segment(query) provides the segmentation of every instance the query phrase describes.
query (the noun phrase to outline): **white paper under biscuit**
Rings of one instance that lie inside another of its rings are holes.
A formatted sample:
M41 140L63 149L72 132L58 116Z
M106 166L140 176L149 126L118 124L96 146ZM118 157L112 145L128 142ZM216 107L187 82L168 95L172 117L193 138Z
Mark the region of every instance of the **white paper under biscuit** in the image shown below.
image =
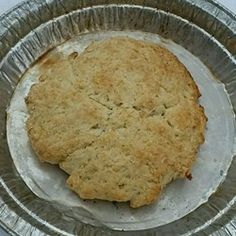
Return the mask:
M25 124L27 117L27 110L24 99L27 95L32 84L36 82L39 75L37 65L30 69L25 75L22 81L17 86L8 111L7 128L8 142L13 160L18 171L21 176L30 189L39 197L55 203L59 203L65 206L65 214L93 224L102 224L112 228L129 230L134 229L145 229L158 226L169 223L184 216L206 201L224 179L232 159L234 147L234 137L235 133L234 118L231 105L223 85L217 81L203 63L183 48L170 41L161 39L156 35L147 33L135 32L102 32L104 33L85 34L73 39L58 47L58 49L66 54L76 51L80 52L93 41L116 36L128 36L134 38L155 42L165 47L174 53L187 68L197 84L202 95L200 102L205 109L205 113L208 118L205 142L200 149L197 161L192 172L193 177L192 181L184 180L178 180L170 184L164 192L159 200L155 204L137 209L131 209L126 203L116 204L104 201L85 201L81 200L64 185L67 177L65 173L55 166L39 162L32 150L27 135Z

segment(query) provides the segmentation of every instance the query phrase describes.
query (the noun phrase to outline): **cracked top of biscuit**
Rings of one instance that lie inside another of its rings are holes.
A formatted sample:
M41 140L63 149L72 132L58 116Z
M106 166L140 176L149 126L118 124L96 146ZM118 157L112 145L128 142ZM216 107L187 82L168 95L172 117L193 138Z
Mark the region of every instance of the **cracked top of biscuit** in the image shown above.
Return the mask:
M119 37L93 43L80 55L75 52L67 56L55 52L45 56L41 64L41 75L38 84L33 85L26 100L30 117L27 122L27 129L32 146L40 160L58 165L69 174L68 184L81 198L90 199L100 199L114 201L129 201L132 208L152 203L160 194L164 186L175 178L187 176L190 172L195 159L199 145L204 142L204 134L206 119L203 108L198 104L199 92L190 74L174 55L167 50L157 45L124 37Z

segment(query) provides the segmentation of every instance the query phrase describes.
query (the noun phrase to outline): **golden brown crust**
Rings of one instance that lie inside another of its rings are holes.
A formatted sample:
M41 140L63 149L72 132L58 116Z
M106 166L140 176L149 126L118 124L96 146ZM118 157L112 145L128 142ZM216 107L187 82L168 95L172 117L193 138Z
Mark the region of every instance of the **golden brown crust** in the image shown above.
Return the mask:
M160 194L165 185L177 177L189 176L199 145L204 142L204 134L206 119L203 108L198 103L199 91L190 74L174 55L165 49L153 44L122 37L118 37L100 42L96 42L91 45L80 55L76 52L66 57L60 55L48 56L41 64L42 75L39 83L33 86L26 100L30 115L26 125L32 145L41 160L58 165L69 174L68 184L81 198L90 199L101 199L113 201L130 201L131 207L139 207L153 202Z

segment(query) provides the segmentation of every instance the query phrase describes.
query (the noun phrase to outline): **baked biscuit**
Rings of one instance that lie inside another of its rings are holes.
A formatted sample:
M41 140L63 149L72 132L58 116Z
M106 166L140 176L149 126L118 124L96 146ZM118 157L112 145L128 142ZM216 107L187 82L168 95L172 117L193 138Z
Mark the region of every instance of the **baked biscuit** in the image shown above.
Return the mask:
M204 134L206 119L203 108L197 103L200 93L190 74L174 55L167 50L157 45L124 37L118 37L101 41L95 42L88 46L83 53L79 54L75 52L67 56L55 53L51 55L47 55L41 63L41 76L38 84L33 85L26 100L29 112L29 117L27 123L27 129L32 146L40 160L58 165L70 175L67 182L70 188L85 199L99 199L122 202L129 201L131 207L138 207L152 203L160 194L163 188L171 181L177 178L189 177L194 163L199 146L204 142Z

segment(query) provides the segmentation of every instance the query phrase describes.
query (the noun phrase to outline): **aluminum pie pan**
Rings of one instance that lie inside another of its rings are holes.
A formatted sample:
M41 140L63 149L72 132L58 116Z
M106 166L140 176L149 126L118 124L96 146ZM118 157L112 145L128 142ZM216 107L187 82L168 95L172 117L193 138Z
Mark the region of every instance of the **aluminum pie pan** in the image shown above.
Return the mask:
M42 31L37 44L26 42L29 47L21 47L22 51L14 45L22 38L21 43L28 33L39 33L42 28L38 27L41 23L45 23L53 18L62 16L82 7L87 8L80 10L83 17L77 20L84 26L96 30L102 25L104 30L108 27L117 30L129 29L134 30L143 30L144 25L146 30L173 40L197 56L225 83L227 91L234 107L234 90L235 63L232 55L235 55L235 18L229 13L214 3L208 1L196 2L182 1L169 3L164 1L144 3L145 7L136 7L142 3L138 1L123 5L119 2L108 2L84 3L69 1L61 2L38 3L31 1L22 4L1 21L2 36L1 55L2 60L0 90L2 101L0 102L2 111L6 110L15 87L21 76L25 71L39 56L59 42L50 35L50 31ZM25 235L30 231L49 234L76 234L87 235L126 234L119 232L112 232L107 229L97 228L77 222L66 226L64 219L60 219L60 214L48 203L34 196L24 184L15 170L10 158L5 134L5 112L1 112L1 157L1 197L4 202L1 218L7 228L11 228L16 234ZM203 231L208 234L223 226L223 232L234 232L234 210L235 206L234 171L235 161L233 161L227 177L218 192L211 197L208 202L186 217L168 225L147 231L138 232L144 235L148 233L165 235L182 234L188 234ZM103 26L101 22L97 22L94 17L95 7L90 6L109 4L110 7L105 6L100 9L109 9L106 19L115 14L116 20L107 22ZM61 37L62 41L74 35L77 25L72 25ZM57 30L66 27L68 22L62 20L59 25L54 24ZM157 18L160 20L156 26L149 23L156 22ZM26 59L23 55L28 50L29 55ZM132 17L133 21L127 20L127 14ZM11 67L3 68L6 61ZM142 20L141 24L137 24L137 19ZM190 24L186 19L191 21L196 25ZM118 24L116 19L123 19ZM19 64L23 57L24 64ZM48 33L50 37L44 37ZM139 8L138 12L133 9ZM29 21L29 14L32 21ZM195 25L199 27L197 31ZM129 231L128 235L133 234ZM176 28L178 33L174 32Z

